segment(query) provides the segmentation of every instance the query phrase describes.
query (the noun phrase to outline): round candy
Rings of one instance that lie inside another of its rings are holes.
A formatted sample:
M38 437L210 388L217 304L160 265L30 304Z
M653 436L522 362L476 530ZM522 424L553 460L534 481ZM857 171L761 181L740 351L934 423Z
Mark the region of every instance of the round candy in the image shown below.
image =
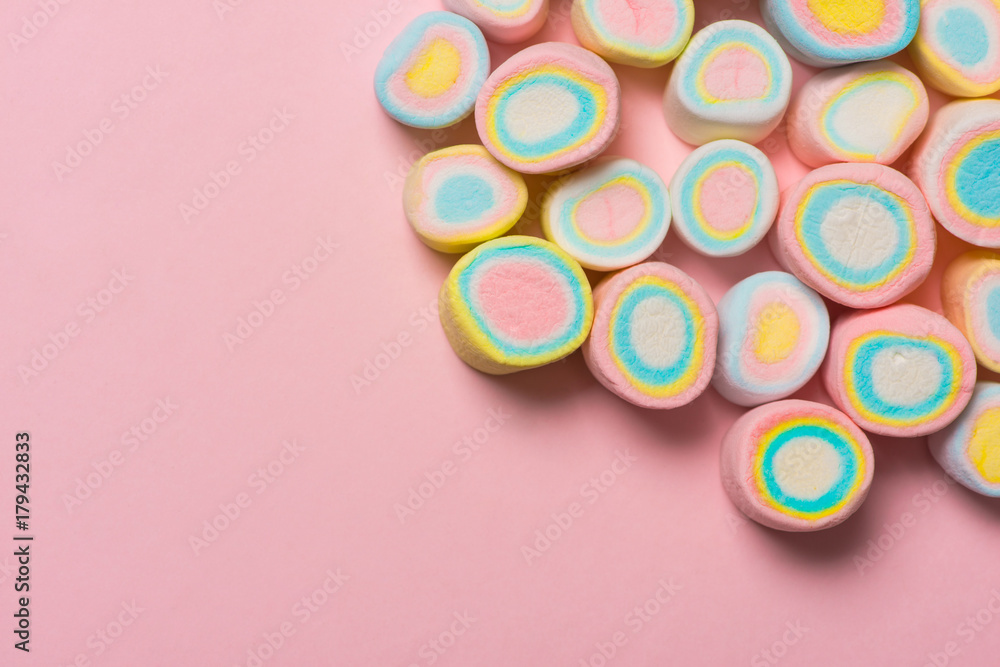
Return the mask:
M487 38L500 43L514 43L526 40L535 34L544 26L548 13L549 0L443 0L445 8L469 19L478 25Z
M465 252L480 243L504 234L517 222L526 207L528 192L522 176L496 161L481 145L457 145L426 154L412 168L404 184L403 200L406 216L414 230L428 246L443 252Z
M388 114L400 122L417 128L440 128L454 124L470 114L476 101L476 97L490 70L489 52L482 33L471 21L450 12L432 11L418 16L389 44L376 68L374 81L377 99Z
M724 487L734 504L750 518L765 526L784 531L813 531L832 527L844 521L860 507L868 493L874 470L874 459L871 445L865 434L841 412L822 404L798 400L785 400L755 408L736 421L723 439L721 454L721 474Z
M487 80L476 103L476 125L483 144L501 162L522 173L543 173L563 170L595 157L605 149L617 133L620 117L620 92L618 80L610 66L599 57L583 48L563 43L549 42L531 46L517 53L497 68Z
M953 421L968 403L976 380L976 363L971 347L959 331L942 316L916 305L900 304L875 311L851 313L840 318L832 328L829 353L822 373L827 390L837 405L865 430L889 436L906 437L926 435L942 428Z
M664 111L668 126L683 141L697 145L720 139L737 139L751 143L759 142L777 127L788 105L792 80L790 63L776 41L760 27L747 21L728 20L714 23L696 33L674 66L664 96Z
M916 186L899 172L879 164L841 164L823 166L811 172L787 193L770 239L774 254L783 266L812 288L834 301L853 308L874 308L892 303L913 290L925 279L931 268L936 248L936 233L927 205Z
M911 175L923 192L937 221L955 236L980 247L1000 248L1000 100L958 100L943 106L936 112L913 154Z
M645 0L637 4L634 0L574 0L571 11L571 20L574 31L581 44L610 61L640 67L659 67L675 59L688 42L692 31L695 11L692 0Z
M823 71L808 80L790 105L787 124L789 145L797 157L810 166L817 167L836 162L875 162L886 165L895 162L916 139L925 127L928 116L928 101L925 87L913 73L889 61L876 61Z
M576 350L587 337L593 318L592 294L587 278L579 264L556 246L539 238L524 236L508 236L483 243L461 258L451 271L439 294L439 312L445 333L456 354L469 365L485 373L504 374L536 367L559 360Z
M900 51L908 45L916 33L920 16L920 0L761 0L760 8L766 27L778 38L789 55L805 64L820 67L829 67L884 58Z
M928 84L948 94L959 97L977 97L989 95L1000 89L1000 2L996 0L922 0L920 25L909 49L909 53Z
M945 271L942 284L942 301L945 315L965 336L970 343L977 359L984 367L995 372L1000 372L1000 254L983 251L971 251L956 258Z
M701 394L710 382L715 361L718 321L714 304L701 286L678 268L661 262L646 262L607 277L594 289L595 313L593 330L583 349L585 360L593 375L608 389L625 400L642 407L664 409L675 408L691 402Z
M932 455L949 475L966 487L985 496L1000 497L1000 383L982 382L976 384L971 401L959 417L948 427L929 437L928 442Z
M721 140L708 143L696 149L685 158L671 180L670 191L675 230L682 241L702 255L726 257L742 254L757 244L768 232L777 214L779 202L779 190L775 172L768 158L757 148L738 140Z
M733 286L718 303L720 330L716 368L712 386L725 398L738 405L753 406L787 397L805 385L817 372L827 351L830 331L829 314L821 297L790 274L776 271L754 274Z
M645 260L659 247L667 233L671 217L667 188L655 171L633 160L624 158L602 158L597 162L556 185L543 203L541 214L542 227L546 237L556 243L585 267L600 271L616 270Z

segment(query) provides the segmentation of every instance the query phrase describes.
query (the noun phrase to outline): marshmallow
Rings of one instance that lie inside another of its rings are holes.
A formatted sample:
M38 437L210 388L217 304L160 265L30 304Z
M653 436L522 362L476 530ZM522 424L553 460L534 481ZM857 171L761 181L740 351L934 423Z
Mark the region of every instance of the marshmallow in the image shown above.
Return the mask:
M971 345L977 359L982 366L995 372L1000 372L1000 254L983 251L971 251L956 258L946 269L943 277L941 298L945 315L965 336Z
M400 122L417 128L441 128L457 123L472 112L477 96L490 71L490 57L485 40L479 29L469 20L450 12L432 11L418 16L389 44L376 68L374 80L377 99L388 114Z
M787 125L789 146L799 159L813 168L836 162L874 162L891 165L912 144L924 129L928 116L928 101L926 91L919 78L907 70L889 61L876 61L823 71L809 79L796 96L789 109Z
M874 308L892 303L913 290L925 279L931 268L936 248L936 232L927 205L917 187L899 172L879 164L843 163L824 166L811 172L784 195L780 213L770 237L772 249L780 264L809 286L834 301L853 308Z
M916 305L900 304L875 311L857 312L843 316L833 325L828 356L821 373L827 390L837 405L865 430L889 436L906 437L926 435L939 430L953 421L969 402L976 379L976 364L972 349L959 330L942 316Z
M920 24L908 50L920 73L929 85L945 93L959 97L977 97L989 95L1000 89L1000 4L995 0L922 0Z
M785 400L755 408L736 421L724 437L721 452L721 475L724 487L733 503L748 517L761 524L778 530L799 532L820 530L840 524L859 508L868 494L874 470L874 458L869 439L846 415L826 405L800 400Z
M738 139L752 144L762 140L779 124L789 102L792 79L791 68L787 58L775 40L759 26L742 20L728 20L711 24L695 34L675 64L664 94L664 112L668 126L683 141L697 146L718 139Z
M985 496L1000 497L1000 383L982 382L976 384L970 403L958 418L949 426L928 438L929 449L934 458L951 477L969 489Z
M544 173L563 170L595 157L605 149L617 133L620 119L620 92L618 80L610 66L599 57L583 48L563 43L549 42L531 46L515 54L492 73L481 90L476 105L476 125L483 144L499 161L522 173Z
M911 175L922 191L937 221L955 236L980 247L1000 248L1000 100L958 100L941 107L934 115L926 131L914 150Z
M696 149L685 158L671 180L670 191L675 231L684 243L703 255L722 257L739 255L754 247L768 232L778 212L779 192L775 171L765 154L749 144L735 140L721 140L708 143Z
M571 11L571 21L575 34L582 45L612 62L646 68L662 66L676 58L686 45L691 35L695 13L692 0L647 0L637 3L632 0L574 0Z
M596 163L560 182L551 190L542 207L541 218L544 235L563 249L586 268L602 271L616 270L645 260L659 247L667 233L671 217L667 188L655 171L633 160L622 158L601 158Z
M536 367L559 360L576 350L587 337L593 318L593 303L591 289L586 276L578 263L553 244L535 237L508 236L483 243L461 258L451 271L439 294L439 312L445 334L457 355L472 367L489 374L505 374Z
M499 43L514 43L526 40L535 34L544 26L548 13L549 0L443 0L445 8L469 19L479 26L486 37Z
M828 311L821 297L790 274L776 271L754 274L733 286L717 304L720 329L716 367L712 384L723 397L738 405L753 406L787 397L805 385L817 372L827 351L830 329Z
M421 240L429 246L443 252L466 252L476 245L504 234L517 222L526 207L528 194L526 185L521 175L496 161L481 145L459 145L428 153L413 165L404 185L403 200L406 217Z
M920 18L920 0L760 0L761 14L768 29L781 43L790 56L808 65L819 67L830 67L884 58L903 50L915 36Z
M703 392L711 378L715 361L718 321L715 308L710 298L701 286L681 270L661 262L647 262L608 276L594 288L595 310L594 327L582 351L587 365L601 384L620 397L641 407L665 409L675 408L691 402Z

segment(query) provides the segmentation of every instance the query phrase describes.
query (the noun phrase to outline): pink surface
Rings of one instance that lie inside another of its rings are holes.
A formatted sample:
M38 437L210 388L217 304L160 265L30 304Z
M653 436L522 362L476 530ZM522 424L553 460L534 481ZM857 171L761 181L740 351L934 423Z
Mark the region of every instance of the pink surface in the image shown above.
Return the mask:
M866 504L844 525L812 535L784 535L747 521L728 500L719 480L719 442L742 412L710 390L691 405L671 412L648 412L614 397L591 377L579 354L546 368L503 377L484 376L456 359L435 317L438 290L455 258L429 251L406 226L400 190L408 165L427 150L476 139L472 118L449 130L405 129L381 113L371 89L375 63L394 34L435 1L207 2L61 4L41 28L24 28L47 2L12 0L0 9L4 33L32 35L4 48L0 248L2 331L0 494L8 511L0 535L0 665L244 666L268 635L279 647L262 665L549 665L600 664L601 651L616 653L609 665L740 665L753 664L810 665L924 665L932 654L954 665L993 665L1000 648L1000 619L987 607L1000 591L1000 505L948 482L920 440L873 439L877 472ZM624 125L610 152L640 160L668 179L689 150L664 125L659 102L670 70L615 67L624 88ZM13 650L13 434L31 432L31 654ZM701 281L716 300L739 278L777 267L765 244L735 259L705 259L670 234L658 255ZM938 310L941 269L968 246L940 230L941 244L932 277L908 298ZM789 153L780 130L759 145L774 161L784 188L807 172ZM720 17L759 20L755 3L721 1L697 4L697 27ZM561 0L535 41L572 40L568 1ZM815 379L795 397L830 403ZM533 178L528 213L537 218L541 181ZM496 64L516 48L490 46ZM794 63L796 85L813 71Z

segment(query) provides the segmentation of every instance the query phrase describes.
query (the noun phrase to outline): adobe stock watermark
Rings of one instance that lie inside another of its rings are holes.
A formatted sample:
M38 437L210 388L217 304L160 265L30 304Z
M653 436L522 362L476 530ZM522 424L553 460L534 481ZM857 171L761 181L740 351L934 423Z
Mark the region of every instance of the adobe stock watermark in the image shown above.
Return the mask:
M222 339L230 353L250 339L277 311L282 306L287 303L289 296L297 292L331 258L340 245L328 234L324 236L316 236L313 248L281 274L280 282L282 286L271 289L263 299L254 300L252 307L245 314L238 317L234 329L224 332Z
M398 14L402 11L402 0L388 0L384 6L369 12L370 19L359 25L353 26L353 33L349 41L340 41L339 47L345 59L349 63L371 45L373 40L377 39Z
M141 80L117 97L110 105L110 115L105 116L92 127L83 130L82 137L73 143L67 144L63 161L52 161L52 167L57 180L61 182L84 162L96 149L116 128L116 124L124 121L148 98L149 94L161 86L169 73L162 71L160 65L150 65L145 68L145 72Z
M983 606L974 613L967 616L955 628L954 633L958 638L946 642L939 651L934 651L927 653L927 660L922 667L943 667L952 664L953 660L961 655L962 647L970 644L984 631L991 625L1000 613L1000 589L994 587L990 592L990 596Z
M212 7L220 21L225 21L226 15L247 4L247 0L212 0Z
M303 596L291 606L288 618L279 623L273 630L260 633L263 641L252 644L247 650L245 660L239 663L235 663L233 667L261 667L276 654L297 631L299 627L307 623L328 604L334 595L340 592L350 577L339 568L327 569L324 574L324 580L309 593Z
M465 635L477 620L466 610L461 612L452 612L452 619L444 629L422 644L417 651L417 660L409 663L408 667L417 667L433 665L453 647L461 637Z
M298 459L305 450L304 446L298 444L296 440L292 439L283 442L277 455L266 464L257 468L247 479L246 484L250 489L239 492L229 500L223 502L218 505L218 512L208 519L204 520L199 531L190 535L188 541L193 553L197 557L243 516L253 503L254 497L260 496L278 480Z
M858 573L861 577L878 562L903 539L910 529L916 526L920 517L927 514L949 491L956 482L948 476L944 476L912 495L911 504L913 511L904 511L895 522L883 523L883 531L875 538L868 540L863 554L855 554L853 561Z
M191 199L178 205L180 215L185 224L190 224L193 219L208 209L213 201L217 199L232 183L234 178L242 173L245 166L255 161L289 126L290 122L296 117L283 107L279 109L275 108L267 122L239 143L233 156L224 162L221 168L209 170L207 179L193 189Z
M164 423L179 409L179 405L173 402L169 397L155 399L155 405L147 415L124 431L119 439L121 447L111 450L104 458L91 463L92 471L76 478L74 489L61 495L63 503L69 515L78 508L109 480L112 476L124 463L153 437Z
M14 52L18 52L40 33L60 12L63 6L68 5L71 0L35 0L37 9L28 14L22 16L18 31L8 33L8 39Z
M766 667L778 664L789 652L791 648L798 644L811 629L802 625L800 620L786 622L784 631L771 645L756 653L750 660L751 667Z
M138 606L134 599L130 602L124 601L120 602L120 609L112 619L99 628L87 638L85 645L88 650L77 653L71 661L65 665L61 663L59 667L91 667L94 661L108 651L124 634L127 629L134 624L145 609Z
M416 148L406 153L397 155L394 170L383 170L383 178L391 193L401 192L403 186L412 166L426 154L431 152L449 142L449 131L444 129L434 129L426 138L414 138L413 142Z
M47 341L31 350L28 361L17 366L16 371L23 384L27 385L32 379L37 377L66 350L72 340L79 336L85 328L108 309L132 282L136 278L125 268L111 270L111 277L104 286L83 300L76 308L76 317L70 319L47 337Z
M487 410L487 417L480 425L454 442L451 448L451 456L447 457L438 465L424 472L420 482L409 487L407 497L402 503L398 502L393 505L394 511L401 524L405 524L408 518L412 517L432 498L440 491L447 481L456 475L461 465L472 459L512 417L511 413L506 412L502 406Z
M594 643L594 649L587 658L579 660L578 667L604 667L618 655L621 648L627 645L631 637L641 632L666 606L684 587L680 584L675 582L673 578L662 577L657 581L658 586L647 599L633 607L624 617L622 627L614 632L605 640Z
M520 551L529 566L550 550L584 515L587 507L597 502L628 471L638 459L626 448L624 451L616 450L614 459L608 467L582 484L579 490L580 500L571 501L563 510L551 513L549 522L542 528L536 529L529 544L522 545Z
M428 303L413 310L407 318L408 327L381 341L376 353L364 359L362 367L348 378L356 397L379 380L394 362L398 360L415 341L417 336L427 330L433 322L439 322L438 299L436 295Z

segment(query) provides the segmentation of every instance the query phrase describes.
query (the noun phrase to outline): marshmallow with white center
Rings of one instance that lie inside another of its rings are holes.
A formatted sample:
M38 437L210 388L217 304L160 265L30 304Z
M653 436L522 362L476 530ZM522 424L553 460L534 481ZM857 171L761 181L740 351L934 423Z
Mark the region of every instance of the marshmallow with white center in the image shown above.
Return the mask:
M716 368L712 383L716 390L729 401L744 406L754 406L787 397L805 385L817 372L826 354L830 330L828 311L821 297L790 274L777 271L757 273L743 280L730 289L717 304L720 327Z
M836 162L874 162L891 165L916 140L926 125L929 111L926 91L919 78L907 70L889 61L875 61L823 71L809 79L789 106L787 126L789 146L799 159L813 168Z
M490 59L486 42L479 28L469 20L450 12L432 11L418 16L389 44L375 70L374 85L377 99L388 114L400 122L418 128L441 128L457 123L472 112L478 94L490 71Z
M492 73L481 90L476 105L476 126L483 144L499 161L522 173L548 173L567 169L599 155L615 137L619 127L621 109L619 82L611 67L597 55L583 48L565 43L549 42L531 46L513 55Z
M591 289L586 276L578 263L552 243L538 238L525 236L508 236L483 243L462 257L450 273L439 294L439 312L445 334L457 355L472 367L489 374L505 374L536 367L556 361L575 351L586 338L593 320L593 302Z
M993 99L955 101L945 105L936 112L913 152L911 175L922 191L937 221L950 232L961 239L980 247L1000 248L1000 101Z
M692 0L644 0L638 3L633 0L574 0L571 11L571 20L574 31L581 44L611 62L647 68L662 66L675 59L688 42L692 31L695 11Z
M666 235L671 219L670 205L666 186L655 171L633 160L625 158L601 158L592 165L562 181L551 190L542 206L541 221L544 234L587 268L600 271L617 270L645 260L657 250Z
M740 20L727 20L711 24L694 35L674 65L664 95L664 113L669 128L683 141L697 145L720 139L736 139L751 143L759 142L776 128L784 114L790 99L792 76L789 61L774 38L756 24Z
M941 295L945 316L963 333L970 343L977 359L982 366L995 372L1000 372L1000 254L984 251L971 251L956 258L946 269L943 277Z
M412 167L404 185L403 200L406 217L421 240L429 246L443 252L465 252L481 242L501 236L515 224L525 210L528 194L523 177L495 160L481 145L457 145L426 154Z
M721 474L723 485L732 502L749 518L773 529L797 532L821 530L840 524L860 508L868 493L874 472L873 451L867 436L842 412L822 404L798 400L784 400L757 407L738 419L724 437L721 450Z
M951 477L974 492L991 497L1000 497L1000 383L990 382L981 382L976 384L971 401L959 417L950 426L928 437L929 448L934 458Z
M601 384L620 397L640 407L662 409L676 408L689 403L702 394L711 379L715 361L718 324L716 309L710 297L696 281L676 267L660 262L646 262L608 276L594 288L595 316L591 334L583 348L584 357L589 368Z
M717 140L699 147L685 158L671 180L669 189L671 198L674 229L683 242L701 254L718 257L732 257L748 251L764 238L777 215L780 196L776 174L766 155L752 145L736 140Z
M955 420L969 402L976 379L977 369L973 351L961 332L942 316L916 305L899 304L878 310L855 312L841 317L832 328L828 355L821 374L826 388L836 404L862 428L873 433L898 437L914 437L936 432Z
M927 204L917 187L902 174L887 166L868 163L830 164L812 171L784 195L780 213L770 236L772 250L783 267L818 292L834 301L853 308L874 308L890 304L912 291L922 283L931 269L936 249L936 232Z
M920 18L920 0L761 0L760 8L764 23L780 42L789 55L801 62L817 67L831 67L884 58L903 50L915 36Z
M979 97L989 95L1000 90L1000 0L922 0L920 24L908 51L922 76L929 85L945 93L958 97Z
M445 8L469 19L479 26L486 37L499 43L514 43L526 40L539 31L544 25L548 14L549 0L442 0Z

